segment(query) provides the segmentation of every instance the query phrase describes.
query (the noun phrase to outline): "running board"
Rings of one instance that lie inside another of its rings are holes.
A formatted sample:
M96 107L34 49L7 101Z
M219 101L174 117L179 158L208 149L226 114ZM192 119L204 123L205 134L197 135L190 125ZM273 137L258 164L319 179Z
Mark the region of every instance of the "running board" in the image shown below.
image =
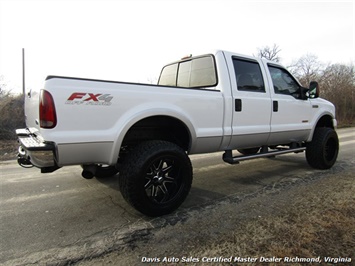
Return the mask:
M232 150L226 150L224 154L223 153L223 158L224 162L231 164L237 164L241 161L253 159L268 157L272 157L278 155L290 153L295 153L302 152L307 149L305 148L307 147L297 147L299 148L281 149L274 151L270 151L262 152L254 154L250 155L242 155L233 157L232 152Z

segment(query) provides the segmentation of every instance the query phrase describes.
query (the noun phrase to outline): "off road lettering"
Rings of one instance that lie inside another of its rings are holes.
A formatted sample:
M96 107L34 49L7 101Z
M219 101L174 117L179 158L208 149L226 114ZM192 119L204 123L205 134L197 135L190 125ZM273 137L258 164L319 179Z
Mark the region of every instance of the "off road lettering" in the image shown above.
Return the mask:
M98 102L96 101L100 101L96 98L98 97L102 94L95 94L97 95L90 93L88 93L89 97L90 98L88 98L83 101L88 101L92 100Z
M75 92L67 99L66 104L77 105L90 105L107 106L111 105L111 101L114 97L110 94L103 94L99 93L97 94L91 93Z
M84 97L86 94L87 93L73 93L68 99L68 101L72 101L76 99L80 99Z

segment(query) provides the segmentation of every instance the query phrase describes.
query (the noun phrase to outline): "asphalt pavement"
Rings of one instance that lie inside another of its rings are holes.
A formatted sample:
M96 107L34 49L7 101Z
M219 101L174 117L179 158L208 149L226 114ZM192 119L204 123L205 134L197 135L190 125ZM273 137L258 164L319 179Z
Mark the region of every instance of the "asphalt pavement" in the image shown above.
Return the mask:
M260 159L242 162L241 164L232 166L221 161L222 153L214 153L191 156L194 169L194 180L190 194L178 211L170 215L158 218L149 218L137 212L125 202L119 191L117 177L87 180L81 177L81 168L77 166L64 167L51 174L41 174L37 168L26 169L22 168L14 161L0 162L0 183L1 187L0 204L1 219L0 224L0 264L7 265L18 265L54 263L60 262L65 263L78 261L88 256L99 256L108 252L118 245L131 245L135 239L144 237L147 228L157 228L173 224L186 219L191 211L208 206L227 198L232 197L236 198L261 192L268 187L287 185L306 178L316 171L308 166L303 153L282 155L272 159ZM355 128L346 128L338 130L340 141L340 151L335 170L346 167L355 156Z

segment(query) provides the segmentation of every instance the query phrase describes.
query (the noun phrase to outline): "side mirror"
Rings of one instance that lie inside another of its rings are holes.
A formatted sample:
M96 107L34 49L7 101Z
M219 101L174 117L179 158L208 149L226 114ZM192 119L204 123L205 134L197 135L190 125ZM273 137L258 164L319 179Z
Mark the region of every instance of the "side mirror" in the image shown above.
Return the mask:
M309 98L318 98L319 96L319 86L318 82L314 81L311 81L309 87L309 92L308 90Z

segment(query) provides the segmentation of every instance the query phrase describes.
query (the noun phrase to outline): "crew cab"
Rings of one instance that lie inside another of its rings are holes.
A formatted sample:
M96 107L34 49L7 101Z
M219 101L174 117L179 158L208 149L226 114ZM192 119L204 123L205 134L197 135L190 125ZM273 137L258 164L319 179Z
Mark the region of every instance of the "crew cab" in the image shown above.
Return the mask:
M276 62L226 51L220 50L198 56L189 56L164 66L157 85L121 82L58 76L48 76L42 89L26 91L25 111L27 128L16 130L20 143L18 161L24 167L35 166L41 169L41 173L48 173L69 165L82 165L84 178L115 176L118 172L119 187L124 198L136 209L146 215L157 216L172 212L180 206L187 196L192 185L193 169L188 155L224 151L222 159L227 163L232 164L251 159L305 151L306 159L310 166L319 169L327 169L333 166L337 158L339 146L336 128L335 108L333 104L319 97L318 83L312 81L309 88L304 88L288 70Z

